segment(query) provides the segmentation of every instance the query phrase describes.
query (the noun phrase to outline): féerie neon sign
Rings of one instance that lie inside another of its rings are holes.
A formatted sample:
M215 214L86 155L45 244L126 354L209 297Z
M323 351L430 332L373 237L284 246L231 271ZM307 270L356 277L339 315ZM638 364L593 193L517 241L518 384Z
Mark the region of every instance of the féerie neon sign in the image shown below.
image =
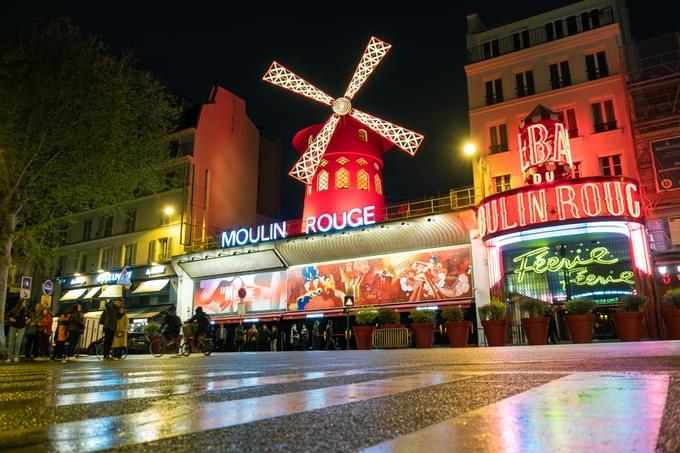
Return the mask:
M595 265L613 265L619 262L619 258L609 257L610 253L606 247L594 247L585 258L578 254L572 258L554 256L547 256L551 253L549 247L544 246L529 251L513 259L513 263L519 263L519 267L512 272L517 275L518 282L522 282L527 273L542 274L547 273L565 272L569 277L570 282L580 286L594 286L618 283L635 284L633 271L621 271L618 276L613 274L605 275L597 275L589 272L588 266Z

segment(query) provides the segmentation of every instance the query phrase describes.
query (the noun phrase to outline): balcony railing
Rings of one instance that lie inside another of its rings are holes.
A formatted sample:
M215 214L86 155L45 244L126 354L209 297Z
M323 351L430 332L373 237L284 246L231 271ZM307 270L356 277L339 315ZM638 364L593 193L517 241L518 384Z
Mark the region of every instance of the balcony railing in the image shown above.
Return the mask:
M563 38L614 23L614 17L612 8L608 7L583 13L577 16L572 16L566 20L560 21L559 26L561 27L558 31L554 28L556 22L550 22L544 26L522 31L504 38L491 40L479 46L468 49L467 55L468 64L490 59Z

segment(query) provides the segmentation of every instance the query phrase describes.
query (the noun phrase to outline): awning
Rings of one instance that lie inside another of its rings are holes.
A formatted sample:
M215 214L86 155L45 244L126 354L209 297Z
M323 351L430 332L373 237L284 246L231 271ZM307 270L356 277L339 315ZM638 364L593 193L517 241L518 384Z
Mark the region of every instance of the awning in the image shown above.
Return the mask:
M133 308L126 311L129 319L143 319L155 317L164 311L166 311L173 306L171 305L162 305L158 306L149 306L137 309Z
M441 310L445 307L450 306L457 305L463 308L467 308L471 305L472 299L459 299L455 300L423 301L416 303L409 303L382 305L375 306L376 309L385 308L389 308L401 312L407 312L414 308L422 307L423 309L432 307L431 309ZM283 315L284 320L304 319L325 318L331 318L335 317L346 316L343 309L337 308L325 310L288 312ZM362 308L362 306L355 306L350 311L349 316L356 316L357 310Z
M262 323L277 322L281 320L282 313L267 313L259 314L255 313L251 313L240 317L238 315L234 316L218 317L212 317L211 319L217 323L232 324L238 324L241 320L245 323L249 323L258 322Z
M80 289L75 289L69 290L58 300L60 301L64 301L77 300L81 295L85 293L87 289L86 288L82 288Z
M333 309L331 310L307 311L291 312L284 314L283 318L284 320L303 319L313 319L330 318L342 316L346 316L342 309Z
M235 273L245 273L254 271L265 270L281 269L286 267L286 265L274 250L262 250L254 252L242 252L237 254L237 251L231 251L232 254L226 256L226 252L220 252L217 257L209 257L198 259L197 255L186 261L179 261L178 265L193 279L219 275L225 275Z
M149 293L158 292L165 288L169 284L169 279L160 279L145 281L141 282L132 292L134 294Z
M92 311L84 313L84 317L87 318L93 318L97 319L101 317L102 311L100 310L98 311Z
M99 298L105 298L109 299L114 298L122 298L122 285L110 285L105 287L98 297Z
M101 289L101 287L92 287L94 288L90 288L86 295L82 298L85 299L92 299Z

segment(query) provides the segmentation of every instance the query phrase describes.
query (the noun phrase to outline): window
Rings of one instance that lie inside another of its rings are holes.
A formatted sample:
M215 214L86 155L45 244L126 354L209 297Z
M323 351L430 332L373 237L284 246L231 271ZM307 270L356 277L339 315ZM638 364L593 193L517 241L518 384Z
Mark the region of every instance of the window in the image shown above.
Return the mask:
M105 216L100 219L100 237L109 237L112 235L113 227L113 216L109 215L110 216Z
M327 171L323 170L319 173L317 181L317 192L328 190L329 184L329 175Z
M339 163L342 165L344 165L349 162L349 161L350 160L343 156L342 156L335 161Z
M342 168L336 172L335 177L335 189L349 189L350 183L350 177L349 172L346 168Z
M129 210L126 212L125 219L125 233L130 233L135 231L136 229L136 225L137 211L135 210Z
M488 41L483 44L484 59L488 59L500 55L499 47L499 43L498 39L493 39L495 40Z
M490 146L489 148L491 153L503 152L508 150L508 143L506 126L504 123L499 125L490 127Z
M58 264L58 268L56 274L59 275L63 275L67 273L68 256L66 255L61 255L59 258Z
M535 90L533 73L532 69L528 71L515 74L517 95L518 97L522 97L535 94Z
M577 179L582 177L581 166L581 162L573 162L572 169L572 176Z
M598 102L591 105L592 109L594 128L595 133L608 131L616 129L617 125L615 114L613 106L613 101L607 100L602 103Z
M358 171L357 176L357 189L361 190L365 190L368 191L369 189L369 177L368 173L364 170L363 169Z
M494 184L496 193L500 193L511 189L510 182L510 174L494 177Z
M130 243L132 244L126 244L124 247L124 260L123 265L126 266L131 266L135 264L135 256L136 248L135 243Z
M567 32L568 35L572 35L578 33L577 16L570 16L566 18Z
M83 241L87 241L91 239L93 221L90 219L83 221L83 234L82 239Z
M556 21L545 24L545 30L546 40L549 41L563 37L564 35L562 20L556 20Z
M512 36L513 46L513 50L516 51L527 48L531 46L530 39L529 30L523 30L523 31L515 33Z
M589 54L585 56L587 76L588 80L595 80L609 75L607 62L606 55L605 51L601 51L594 54Z
M492 80L485 82L486 100L486 105L492 105L503 101L502 79L499 79Z
M586 31L594 28L598 28L600 25L600 11L596 9L587 12L583 12L580 16L582 31Z
M57 245L62 245L66 244L68 237L68 227L65 225L60 225L57 230L56 233L56 241Z
M148 244L148 250L147 263L150 264L156 262L156 240L150 240Z
M611 156L602 157L599 159L600 163L601 172L603 176L621 176L622 174L621 155L613 155Z
M375 174L374 177L374 181L375 191L378 195L382 195L382 186L380 176L379 174Z
M158 261L162 262L171 260L171 238L162 238L158 239Z
M106 247L108 248L103 248L100 250L99 269L106 270L112 267L112 264L111 257L112 259L111 248Z
M322 159L319 165L322 167L326 167L324 166L328 165L328 161L326 159Z
M359 129L358 132L358 137L359 141L363 142L367 142L367 134L366 130L362 129Z
M89 257L87 253L82 253L79 258L78 268L78 272L80 273L84 273L88 272L88 265Z
M575 112L575 109L567 109L558 113L560 119L564 124L565 128L568 132L569 137L572 138L578 137L578 129Z
M549 65L550 73L550 77L551 85L552 89L556 89L572 85L571 84L571 79L568 59L559 63Z
M365 166L369 163L363 158L360 158L356 160L357 164L359 164L361 166Z

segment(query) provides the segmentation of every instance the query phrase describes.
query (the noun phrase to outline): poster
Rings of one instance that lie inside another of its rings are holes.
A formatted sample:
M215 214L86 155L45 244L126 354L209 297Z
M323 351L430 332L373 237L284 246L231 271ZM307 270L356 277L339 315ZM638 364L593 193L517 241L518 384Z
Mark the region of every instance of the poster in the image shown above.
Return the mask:
M241 287L247 291L244 299L245 311L247 313L266 311L283 311L286 307L286 271L280 271L236 276L232 276L202 280L196 284L194 299L194 308L202 307L206 313L213 314L238 313L239 296L238 292Z
M650 143L650 147L652 154L657 182L657 191L664 191L680 189L680 136L672 138L654 141Z
M472 284L469 246L392 254L377 257L303 266L293 267L288 270L288 311L297 311L342 308L344 295L353 295L356 306L396 303L407 303L471 297L472 291Z

